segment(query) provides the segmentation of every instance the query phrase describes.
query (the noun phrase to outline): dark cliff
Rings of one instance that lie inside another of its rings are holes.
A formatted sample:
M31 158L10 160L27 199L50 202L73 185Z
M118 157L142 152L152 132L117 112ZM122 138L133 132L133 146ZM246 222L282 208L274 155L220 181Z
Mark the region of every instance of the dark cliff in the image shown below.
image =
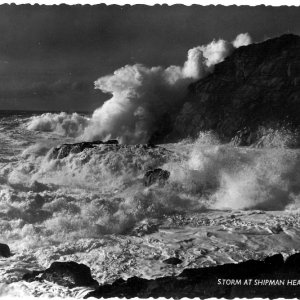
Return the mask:
M227 59L215 66L214 72L208 76L190 85L187 100L174 119L167 138L171 140L184 138L188 136L194 137L201 131L213 130L226 143L236 137L237 144L244 145L255 143L259 138L259 127L278 129L284 127L295 132L299 131L300 120L299 116L300 110L300 36L288 34L264 42L238 48Z

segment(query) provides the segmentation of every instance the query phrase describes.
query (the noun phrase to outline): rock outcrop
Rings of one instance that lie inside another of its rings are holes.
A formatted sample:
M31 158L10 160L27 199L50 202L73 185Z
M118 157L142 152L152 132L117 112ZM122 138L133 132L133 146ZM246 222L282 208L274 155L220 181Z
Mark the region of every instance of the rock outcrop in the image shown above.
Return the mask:
M0 257L6 257L6 258L11 256L11 254L9 246L6 244L0 243Z
M155 168L157 169L147 171L144 177L143 182L144 180L144 185L148 187L156 183L160 184L158 185L163 185L168 179L170 175L170 172L162 169L160 168Z
M250 145L258 141L263 133L261 128L269 128L278 129L283 127L298 134L300 126L300 37L292 34L287 34L280 37L270 39L263 42L241 47L236 50L222 62L216 65L213 73L189 86L189 94L184 105L171 122L169 135L164 135L165 140L175 141L187 137L196 137L199 132L210 130L216 132L223 141L228 142L234 139L237 145ZM293 141L297 147L299 141Z
M74 153L74 154L82 152L84 149L97 147L95 146L100 145L118 145L118 141L116 140L110 140L103 142L103 141L83 142L71 144L62 144L61 146L53 148L52 152L50 154L50 158L53 159L62 159L68 156L69 154Z
M70 260L69 262L56 262L52 263L50 267L44 271L34 271L30 273L26 273L23 277L23 279L29 282L36 281L41 281L46 280L67 287L72 288L78 286L87 286L96 287L98 286L98 282L92 278L90 268L83 264L79 264Z
M289 257L285 263L282 254L278 254L267 258L263 261L251 260L236 264L226 264L220 266L196 269L185 269L179 276L171 276L149 280L135 277L130 278L126 280L120 279L110 285L108 284L100 286L94 291L87 294L85 298L92 297L100 298L119 297L133 298L134 297L146 298L153 297L180 298L185 297L192 298L197 297L204 298L208 298L212 297L217 298L223 297L228 298L242 297L252 298L256 297L275 298L281 297L288 298L300 297L300 254L295 254Z
M183 261L180 259L176 257L171 257L163 261L165 264L176 265L181 264Z

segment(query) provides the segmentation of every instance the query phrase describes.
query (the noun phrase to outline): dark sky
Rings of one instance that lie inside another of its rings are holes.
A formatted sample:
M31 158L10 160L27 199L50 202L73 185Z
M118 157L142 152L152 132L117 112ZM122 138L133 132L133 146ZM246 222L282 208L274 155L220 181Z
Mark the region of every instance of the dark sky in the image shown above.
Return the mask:
M195 46L209 42L214 38L223 38L231 41L239 33L248 32L256 42L266 38L280 35L288 32L300 34L300 7L250 7L194 6L186 7L182 5L172 6L107 6L103 5L93 6L32 6L0 5L0 109L90 111L99 106L108 96L93 88L94 81L101 76L111 73L116 69L127 64L142 63L149 66L179 64L184 62L187 50Z

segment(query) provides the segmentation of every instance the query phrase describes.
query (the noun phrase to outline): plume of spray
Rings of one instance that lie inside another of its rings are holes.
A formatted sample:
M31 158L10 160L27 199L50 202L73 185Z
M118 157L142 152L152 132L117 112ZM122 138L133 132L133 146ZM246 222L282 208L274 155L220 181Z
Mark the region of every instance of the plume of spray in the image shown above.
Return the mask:
M61 135L76 137L81 140L109 139L110 138L117 139L121 142L131 144L148 142L153 133L160 130L159 125L169 122L164 119L167 114L172 117L184 103L188 85L195 80L202 78L213 72L214 66L224 60L236 48L250 43L252 38L247 34L239 34L234 41L229 42L222 39L214 40L209 44L195 47L188 51L187 59L182 66L159 67L148 67L141 64L127 65L117 70L113 74L102 77L95 81L95 88L113 96L94 112L91 119L75 114L70 115L65 113L55 114L48 113L31 118L27 125L28 130L51 131Z
M235 48L238 48L242 46L246 46L252 43L252 40L249 34L247 33L242 33L238 35L237 36L233 42L232 43Z
M98 139L116 138L123 143L144 143L148 141L154 131L159 130L156 126L167 113L171 113L172 108L183 104L184 98L188 84L196 80L204 77L213 71L214 65L223 61L234 49L243 45L248 45L251 41L249 34L239 34L233 42L228 42L221 39L217 40L213 40L210 44L193 48L188 51L187 59L183 66L171 66L167 68L159 67L155 67L149 68L140 64L128 65L115 71L112 75L102 77L95 81L95 88L112 95L102 106L94 111L89 125L85 130L81 138L89 140Z
M71 114L67 114L65 111L60 113L45 113L41 115L34 116L29 119L27 123L27 129L36 131L49 132L54 132L59 135L70 137L76 137L83 133L84 129L89 125L89 119L76 113Z

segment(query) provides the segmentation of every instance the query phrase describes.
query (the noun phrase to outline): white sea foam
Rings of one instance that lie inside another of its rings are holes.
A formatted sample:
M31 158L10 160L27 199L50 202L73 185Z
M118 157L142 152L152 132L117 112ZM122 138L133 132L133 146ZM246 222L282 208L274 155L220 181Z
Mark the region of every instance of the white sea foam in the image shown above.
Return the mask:
M70 114L63 112L60 113L44 113L44 114L31 117L28 122L27 127L29 130L49 132L54 132L60 135L74 137L81 135L83 133L84 129L89 123L89 118L80 115L76 113Z
M0 278L6 282L19 281L24 273L33 269L44 269L56 260L74 260L86 264L92 268L92 273L99 282L108 282L120 277L135 276L156 277L173 273L160 261L172 255L179 245L187 265L197 267L213 262L217 263L248 258L250 251L254 257L258 251L273 251L282 247L279 237L269 235L277 221L271 213L264 226L254 223L261 214L256 214L249 224L248 213L234 210L277 210L288 217L282 217L281 223L290 222L291 216L299 211L299 177L300 151L283 148L269 148L253 149L221 144L213 132L202 132L196 140L188 139L180 143L163 145L166 150L159 147L149 148L137 145L99 145L92 149L88 148L79 153L72 153L62 159L51 159L51 147L57 142L50 131L48 142L43 144L38 135L38 143L33 144L10 160L2 164L0 170L0 220L1 242L9 244L14 255L1 265ZM146 188L142 183L146 170L160 167L170 172L170 177L164 186L154 185ZM29 284L25 289L29 294L74 295L72 291L57 287L53 290L48 284ZM147 224L159 224L170 219L171 227L149 237L139 238L130 236L137 229L147 233ZM289 247L297 247L297 228L299 221L297 215L292 218L295 229L288 229L286 235L291 236ZM195 218L201 224L213 224L218 227L205 226L171 231L178 222L193 226ZM252 239L251 246L243 247L240 233L234 234L235 226L246 227L243 237L249 232L248 239ZM237 239L242 246L225 255L223 250L237 244ZM2 293L16 293L10 284ZM231 234L219 233L220 227L230 230ZM184 220L184 216L190 214L199 216ZM192 237L197 237L197 242L184 242ZM209 254L199 256L204 247ZM240 218L232 219L231 214L238 214ZM265 244L264 234L268 236L268 245ZM231 211L226 218L226 209ZM262 215L264 222L268 215Z
M165 167L174 175L170 177L185 187L185 189L192 191L197 191L199 198L206 199L209 207L223 209L252 209L275 210L284 210L291 204L297 202L295 195L299 195L300 176L297 170L300 162L300 152L297 150L290 150L282 148L266 148L261 150L235 147L217 144L217 140L213 136L209 138L203 134L193 145L188 155L188 159L180 165L176 163L168 164ZM210 145L207 144L207 140L211 140Z
M234 209L285 210L292 206L298 207L300 178L298 171L300 160L299 150L275 149L259 149L242 148L219 144L218 139L210 133L202 133L196 141L182 145L184 152L179 145L170 147L174 152L166 151L160 148L147 149L137 146L119 146L118 150L112 150L111 146L103 145L76 154L72 154L62 159L52 159L37 147L31 156L27 153L19 163L7 166L3 175L7 181L2 187L0 196L1 212L5 217L1 222L3 237L11 243L15 236L17 241L21 236L24 247L53 240L62 241L67 237L75 240L81 237L95 237L110 233L126 233L140 221L149 218L161 218L165 215L201 211L205 208ZM165 186L144 187L142 180L145 171L158 167L170 171L170 177ZM25 239L30 234L30 240Z

